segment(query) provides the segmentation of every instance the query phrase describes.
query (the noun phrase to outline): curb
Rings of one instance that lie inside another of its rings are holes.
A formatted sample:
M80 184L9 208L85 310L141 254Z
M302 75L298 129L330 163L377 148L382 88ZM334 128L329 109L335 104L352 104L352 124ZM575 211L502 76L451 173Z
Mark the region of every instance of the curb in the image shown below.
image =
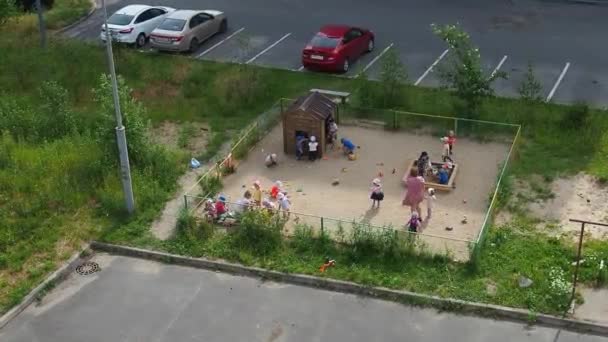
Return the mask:
M606 0L544 0L547 2L560 2L574 4L594 5L601 6L608 6L608 1Z
M53 31L55 32L53 33L59 34L63 33L68 30L80 24L90 18L97 9L97 4L95 0L90 0L91 6L91 8L87 14L80 18L76 21L68 25L63 27Z
M473 314L486 317L506 319L527 324L537 324L549 327L599 335L608 336L608 326L594 323L541 314L532 314L526 310L440 297L410 292L377 287L368 287L350 282L306 275L285 273L220 261L187 257L166 253L93 241L90 246L95 251L106 252L112 254L157 261L165 263L223 272L238 275L254 277L309 287L364 296L414 305L435 307L439 310Z
M86 253L90 248L90 244L85 244L81 251L76 253L58 269L46 278L45 280L32 290L25 296L21 302L6 313L0 317L0 329L7 325L10 321L18 315L32 303L36 300L39 294L55 284L65 279L70 273L74 271L77 266L86 260Z

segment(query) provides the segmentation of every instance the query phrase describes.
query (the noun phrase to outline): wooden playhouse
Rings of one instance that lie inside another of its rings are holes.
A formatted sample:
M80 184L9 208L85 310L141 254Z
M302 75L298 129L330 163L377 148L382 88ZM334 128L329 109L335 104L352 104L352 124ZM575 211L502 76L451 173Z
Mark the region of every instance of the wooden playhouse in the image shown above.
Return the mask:
M318 154L320 158L325 153L328 129L330 119L334 118L338 109L337 104L328 97L317 92L312 92L299 98L290 105L282 114L282 119L284 150L285 154L295 154L296 146L296 135L305 135L306 137L315 136L319 144Z

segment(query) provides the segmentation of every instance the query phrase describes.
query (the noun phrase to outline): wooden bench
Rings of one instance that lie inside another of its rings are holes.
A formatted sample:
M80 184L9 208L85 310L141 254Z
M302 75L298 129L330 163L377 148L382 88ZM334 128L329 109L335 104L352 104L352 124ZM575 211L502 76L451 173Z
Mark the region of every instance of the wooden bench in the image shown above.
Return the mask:
M341 103L344 104L346 103L347 99L351 94L347 92L334 91L330 90L318 89L310 89L310 92L317 92L321 94L326 95L333 97L340 98Z

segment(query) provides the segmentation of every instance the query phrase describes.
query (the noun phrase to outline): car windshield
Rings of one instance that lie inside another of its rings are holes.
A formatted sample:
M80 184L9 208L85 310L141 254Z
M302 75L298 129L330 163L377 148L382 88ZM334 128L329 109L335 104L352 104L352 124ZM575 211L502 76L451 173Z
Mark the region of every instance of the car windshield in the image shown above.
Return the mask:
M311 40L310 44L314 47L327 48L335 48L339 44L340 40L339 38L335 38L326 36L322 34L318 34Z
M157 27L160 29L171 31L182 31L186 22L186 20L178 19L167 18Z
M119 25L126 25L130 23L133 20L134 16L130 15L114 13L108 20L108 24Z

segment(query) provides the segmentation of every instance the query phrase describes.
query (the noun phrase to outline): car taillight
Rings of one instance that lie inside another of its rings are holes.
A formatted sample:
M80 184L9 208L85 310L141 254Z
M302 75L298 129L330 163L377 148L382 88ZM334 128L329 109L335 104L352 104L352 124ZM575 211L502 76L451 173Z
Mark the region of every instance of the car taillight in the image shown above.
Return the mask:
M132 32L134 28L132 26L131 28L122 30L119 31L119 33L123 34L127 34Z
M174 42L178 42L182 40L185 37L181 36L177 36L179 37L173 37L169 39Z

